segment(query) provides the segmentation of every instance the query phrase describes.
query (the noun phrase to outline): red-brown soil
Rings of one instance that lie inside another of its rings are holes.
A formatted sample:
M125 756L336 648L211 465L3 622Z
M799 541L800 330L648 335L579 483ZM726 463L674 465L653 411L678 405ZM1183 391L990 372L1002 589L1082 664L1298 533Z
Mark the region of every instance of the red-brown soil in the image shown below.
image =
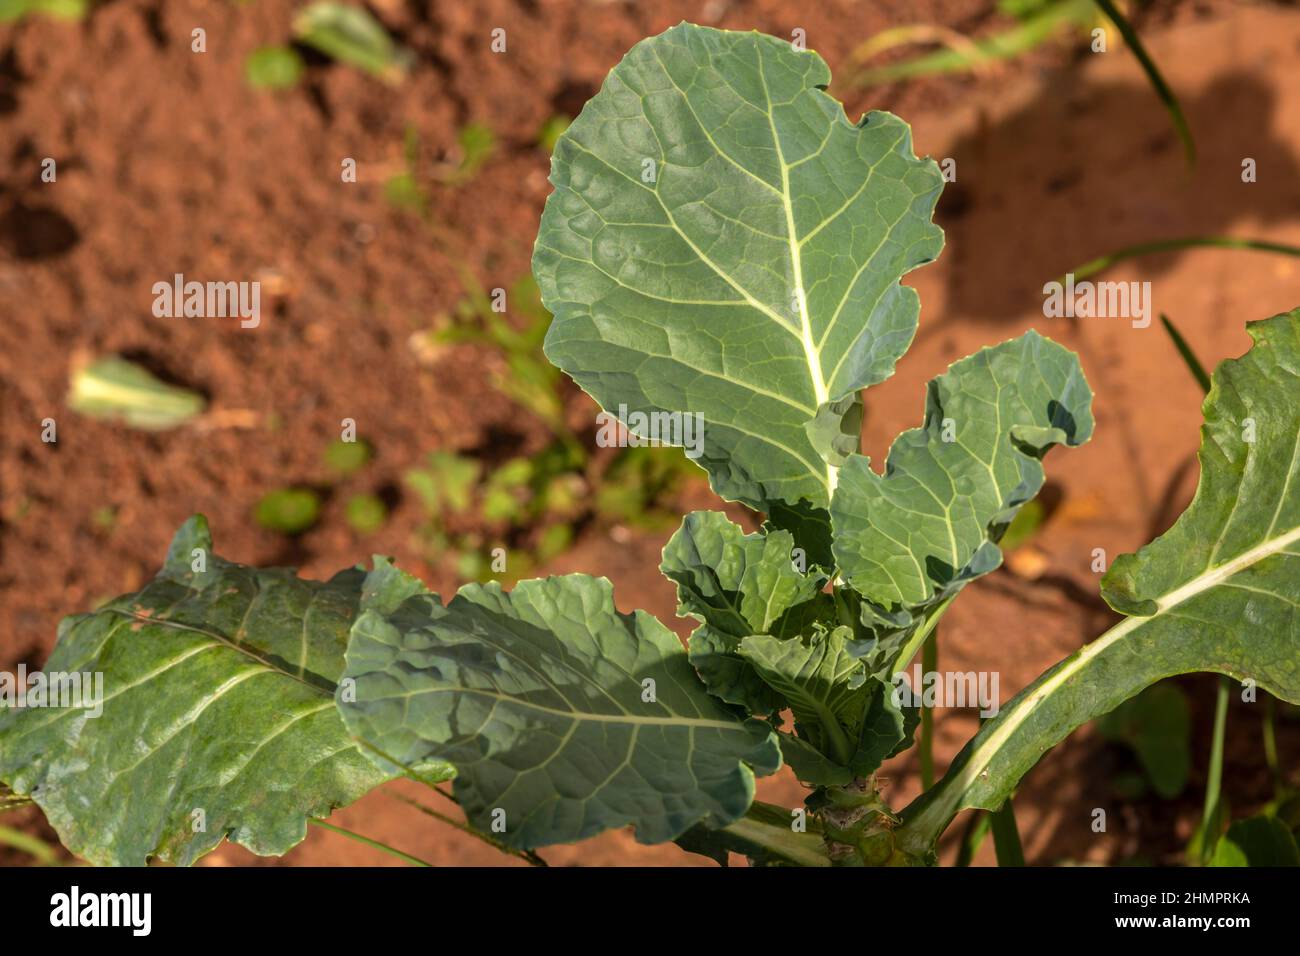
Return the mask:
M407 342L464 295L456 262L423 221L386 203L381 183L400 166L406 129L418 132L423 169L455 155L456 130L473 121L491 126L501 145L476 178L457 188L430 183L431 216L486 287L507 286L526 273L549 168L535 134L550 115L576 112L628 46L682 19L784 35L799 26L836 71L859 41L888 26L925 21L982 34L1008 22L977 0L639 3L514 0L425 3L377 0L369 5L418 59L406 81L393 87L322 59L296 90L273 95L246 87L242 63L255 47L288 40L293 3L115 0L78 25L35 20L0 30L0 669L44 661L61 617L141 585L155 570L172 532L191 512L208 514L222 554L250 564L295 564L314 577L384 552L445 593L458 585L452 567L429 560L412 533L423 517L401 477L434 449L475 450L497 458L543 445L545 429L490 386L493 352L465 345L426 366ZM1035 543L1042 565L1033 581L1005 569L972 587L943 622L942 667L1000 670L1004 698L1108 626L1090 563L1094 547L1112 556L1134 548L1176 516L1194 486L1200 394L1157 325L1137 330L1120 320L1044 320L1040 286L1075 264L1136 241L1215 232L1300 243L1300 16L1286 5L1158 2L1138 24L1186 109L1201 152L1195 171L1187 170L1168 118L1118 38L1099 56L1072 38L975 77L945 77L866 91L834 88L851 112L889 107L913 124L918 153L957 159L958 176L938 208L948 246L938 262L909 277L923 297L921 333L895 378L869 393L864 448L879 463L896 433L919 422L926 380L966 353L1034 326L1079 351L1097 394L1093 443L1047 459L1058 507ZM1186 680L1195 702L1196 772L1185 796L1174 804L1116 801L1107 783L1128 758L1086 729L1057 749L1026 779L1016 805L1031 862L1174 860L1196 816L1210 720L1208 680ZM1108 278L1152 280L1157 309L1173 317L1208 364L1246 349L1245 322L1300 305L1300 273L1290 259L1202 249L1122 264ZM63 400L75 354L119 352L209 396L221 425L148 434L75 415ZM594 570L613 579L621 603L673 620L675 597L656 569L666 531L650 533L596 524L546 571ZM379 792L334 815L337 822L442 865L511 862ZM195 277L259 277L279 290L255 332L221 320L153 318L151 284L179 272ZM1239 813L1267 799L1257 708L1239 704L1232 713L1224 788ZM257 527L250 508L265 491L291 484L329 485L324 519L292 542ZM704 861L618 833L543 854L558 864L678 864ZM377 451L372 465L340 483L326 475L320 452L350 417ZM285 864L389 863L394 861L328 832L314 831ZM381 491L395 504L384 530L362 537L341 520L347 496ZM940 712L936 745L941 766L974 730L970 712ZM918 791L914 756L888 767L890 801L900 807ZM760 784L760 797L795 806L801 790L786 772ZM1280 741L1284 768L1300 754L1300 725L1283 723ZM210 865L268 863L229 845L208 857ZM36 809L6 819L50 838ZM1111 810L1108 834L1090 832L1092 807ZM508 29L508 53L489 52L492 27ZM357 159L359 183L340 182L341 158ZM43 418L58 420L58 444L39 441ZM57 183L39 181L44 156L58 159ZM207 29L207 53L189 52L193 27ZM1258 160L1258 183L1240 182L1244 157ZM574 420L590 422L593 410L574 392ZM710 507L706 487L687 491L688 506Z

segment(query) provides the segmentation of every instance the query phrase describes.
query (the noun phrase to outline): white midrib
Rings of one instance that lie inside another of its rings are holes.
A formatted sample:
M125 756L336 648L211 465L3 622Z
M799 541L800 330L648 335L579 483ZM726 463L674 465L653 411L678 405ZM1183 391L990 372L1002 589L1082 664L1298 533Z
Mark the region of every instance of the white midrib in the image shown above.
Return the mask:
M955 779L943 781L944 793L941 799L927 808L913 822L920 833L926 833L930 824L941 825L960 809L961 800L980 775L985 772L993 757L1028 719L1039 703L1053 694L1087 666L1093 659L1135 630L1154 620L1171 609L1215 587L1255 563L1281 551L1289 544L1300 541L1300 525L1277 537L1271 538L1222 565L1209 569L1187 583L1159 598L1155 615L1129 617L1083 648L1074 659L1061 668L1005 716L991 735L975 752Z
M800 321L800 335L818 410L829 400L828 388L825 382L819 354L813 336L802 276L801 247L797 237L792 206L789 167L784 158L779 136L776 129L769 94L767 116L771 129L782 181L781 197L787 225L787 241L790 249L791 261ZM826 462L828 493L833 494L837 485L838 468ZM766 95L766 79L764 74L763 82Z

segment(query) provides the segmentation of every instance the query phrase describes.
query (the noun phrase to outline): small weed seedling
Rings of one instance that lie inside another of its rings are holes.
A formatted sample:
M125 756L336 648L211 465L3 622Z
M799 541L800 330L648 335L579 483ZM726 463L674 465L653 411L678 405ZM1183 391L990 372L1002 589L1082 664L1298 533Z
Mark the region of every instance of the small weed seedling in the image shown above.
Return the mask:
M1064 736L1173 674L1209 670L1300 702L1300 455L1300 310L1249 325L1254 347L1217 368L1204 408L1199 491L1172 529L1139 551L1111 561L1100 588L1122 620L990 714L941 779L905 808L887 805L876 771L911 744L920 713L898 681L966 585L1000 566L1002 534L1043 485L1046 453L1090 439L1092 395L1074 354L1034 331L961 359L927 386L921 423L895 440L882 471L857 452L864 390L888 377L917 330L919 296L899 278L939 255L943 235L930 219L943 182L936 164L913 156L908 125L884 112L851 123L827 92L827 64L779 39L682 25L635 45L557 142L532 268L551 321L545 355L642 438L693 415L705 421L699 463L719 496L765 515L764 527L749 534L718 510L689 513L663 551L662 571L676 586L682 614L699 622L686 647L653 615L618 611L609 580L584 574L465 586L446 601L382 557L318 583L217 558L205 518L193 517L176 534L158 577L142 589L64 622L46 673L104 673L102 714L29 705L0 711L0 776L15 799L32 798L72 853L97 864L192 863L227 837L259 854L280 855L303 839L309 824L399 774L433 786L448 779L469 824L486 842L520 853L630 825L643 843L672 842L720 860L737 851L757 862L806 866L934 863L937 840L960 811L980 807L1008 860L1019 855L1008 801L1023 775ZM755 803L755 779L788 764L809 789L802 807ZM1278 817L1241 830L1230 846L1256 848L1291 835ZM1177 774L1148 764L1163 785Z

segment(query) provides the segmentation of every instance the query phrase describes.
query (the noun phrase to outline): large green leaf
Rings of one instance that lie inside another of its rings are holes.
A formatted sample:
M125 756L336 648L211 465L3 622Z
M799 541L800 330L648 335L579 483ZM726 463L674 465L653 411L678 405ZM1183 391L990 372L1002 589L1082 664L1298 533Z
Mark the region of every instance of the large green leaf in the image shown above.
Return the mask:
M778 745L770 725L738 716L710 696L694 673L677 638L651 615L617 613L609 581L578 574L522 582L508 594L495 584L465 586L445 608L431 594L412 597L388 615L372 609L357 619L347 653L347 675L355 679L356 700L339 702L348 727L371 748L381 764L405 766L433 757L450 761L458 771L454 791L471 822L513 847L527 848L582 839L607 829L633 824L641 842L671 841L699 822L721 827L743 816L753 799L755 773L771 773L781 765Z
M1040 458L1055 444L1077 445L1089 439L1092 429L1091 394L1074 353L1031 330L1018 338L969 356L929 383L923 426L903 433L892 445L883 476L871 470L868 458L855 454L845 462L831 507L837 563L848 583L866 599L865 618L881 633L910 629L970 580L996 568L1002 559L996 542L1021 506L1038 492L1045 478Z
M1299 310L1247 326L1255 344L1247 354L1219 366L1204 406L1199 485L1192 503L1167 533L1134 554L1117 559L1103 581L1103 594L1113 608L1131 616L1033 682L987 723L956 759L942 782L907 808L900 841L908 853L924 856L955 813L967 806L995 810L1042 754L1078 726L1109 711L1159 679L1190 671L1211 671L1258 683L1259 687L1290 702L1300 702L1300 438L1300 314Z
M747 534L721 512L691 512L664 548L661 571L678 586L679 615L693 617L702 622L690 638L690 659L711 692L727 702L741 705L754 714L770 714L786 707L784 696L761 679L739 652L740 641L750 635L772 633L782 636L804 633L808 622L803 613L791 614L791 609L807 606L815 612L824 602L813 601L826 581L823 575L798 571L792 553L795 541L787 531Z
M824 60L774 37L680 25L634 46L556 144L550 177L556 189L546 204L532 264L545 302L555 317L546 338L546 354L609 411L629 419L636 413L701 413L706 421L702 463L718 493L768 513L779 502L825 508L835 484L836 467L817 452L843 453L841 418L860 414L853 393L888 377L914 335L919 307L915 291L899 285L901 275L938 256L943 233L929 221L943 181L935 164L913 156L909 127L891 114L872 112L855 125L824 89L831 78Z
M285 569L256 570L215 557L205 518L191 518L176 535L160 574L140 591L113 600L95 612L65 619L45 672L103 673L102 715L94 718L86 709L30 707L0 712L0 777L17 792L33 796L69 850L96 864L142 865L152 856L188 865L227 837L261 855L280 855L305 838L308 817L322 817L387 779L351 741L333 704L334 687L342 671L347 636L362 600L363 571L347 570L324 583L301 580Z

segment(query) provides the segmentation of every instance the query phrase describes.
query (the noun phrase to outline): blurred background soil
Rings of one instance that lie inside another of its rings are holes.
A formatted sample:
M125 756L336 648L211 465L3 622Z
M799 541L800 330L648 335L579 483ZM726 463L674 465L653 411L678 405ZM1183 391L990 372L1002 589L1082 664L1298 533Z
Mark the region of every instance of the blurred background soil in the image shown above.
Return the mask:
M416 531L428 517L404 477L436 450L476 456L486 466L542 451L548 426L493 384L504 371L500 351L476 342L422 350L421 337L473 290L511 286L526 275L549 169L538 132L551 117L575 114L630 45L681 20L788 36L798 27L838 74L861 41L887 27L923 21L980 36L1010 21L982 0L617 2L372 0L367 6L415 59L404 81L391 85L316 55L296 88L268 93L245 82L244 59L259 46L288 42L296 3L109 0L78 23L29 18L0 32L0 670L44 662L61 617L142 585L156 571L173 530L194 511L208 515L222 555L248 564L289 564L316 578L382 552L447 594L464 580ZM940 260L908 277L923 300L920 335L893 379L868 393L864 449L879 464L895 434L920 422L926 381L962 355L1035 327L1079 352L1096 394L1097 435L1085 448L1048 456L1050 517L1012 566L972 586L943 622L940 668L1000 671L1003 699L1109 625L1091 564L1096 547L1111 557L1140 545L1179 513L1195 486L1200 393L1157 324L1138 330L1122 319L1044 319L1041 286L1079 263L1137 241L1216 232L1300 244L1300 13L1287 3L1159 2L1127 8L1186 110L1201 156L1190 171L1168 118L1118 35L1097 55L1077 30L993 69L862 89L833 84L852 118L870 108L892 109L912 124L918 154L955 158L958 171L936 214L948 237ZM1211 718L1212 680L1192 679L1194 772L1180 801L1119 800L1109 783L1132 759L1086 728L1053 752L1024 781L1016 806L1030 862L1175 862L1197 818ZM1104 278L1152 281L1156 310L1174 318L1208 366L1246 350L1244 323L1300 305L1300 273L1294 259L1206 248L1126 262ZM76 415L64 402L74 360L114 352L207 396L213 413L202 423L155 434ZM673 525L596 519L536 571L605 573L624 610L642 606L687 633L657 562ZM510 864L508 859L378 791L330 819L439 864ZM151 285L180 271L190 278L261 278L263 321L252 331L232 320L153 317ZM426 217L392 203L383 186L414 152L417 171L457 162L459 133L472 123L492 129L497 146L474 175L458 185L425 176ZM1224 787L1238 815L1269 798L1256 709L1238 703L1231 712ZM642 847L626 832L542 853L557 864L709 864L669 846ZM206 864L387 864L395 861L322 830L279 862L224 845ZM316 526L292 539L261 528L251 515L262 494L287 485L318 487L325 507ZM375 451L367 467L338 479L321 459L347 417ZM935 744L941 768L975 729L973 711L940 711ZM343 519L348 498L375 493L390 509L381 529L361 534ZM913 755L887 766L889 800L900 808L919 790ZM574 388L564 390L565 419L592 446L595 408ZM699 478L675 485L664 511L716 506ZM803 793L787 771L760 782L760 798L795 807ZM1281 723L1282 768L1300 754L1300 724ZM35 808L5 820L53 840ZM41 443L41 420L57 419L58 444ZM40 182L40 160L57 159L57 183ZM492 28L507 29L507 53L490 52ZM1094 807L1109 810L1108 832L1091 832ZM342 158L356 159L358 182L341 182ZM207 52L191 53L190 33L205 28ZM1241 182L1245 157L1257 160L1258 182ZM0 849L0 862L28 860Z

